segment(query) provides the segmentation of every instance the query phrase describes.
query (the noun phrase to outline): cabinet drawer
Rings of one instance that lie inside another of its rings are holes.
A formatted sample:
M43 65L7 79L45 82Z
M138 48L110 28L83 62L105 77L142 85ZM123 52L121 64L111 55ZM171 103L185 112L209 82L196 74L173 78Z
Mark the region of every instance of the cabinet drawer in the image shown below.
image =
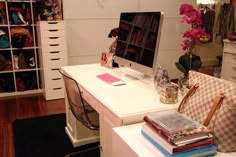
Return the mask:
M46 69L50 69L59 68L66 65L67 61L66 63L66 58L62 57L63 58L55 57L57 58L51 57L44 57L43 60L43 65L44 63L43 67Z
M230 52L236 54L236 42L224 42L224 52Z
M63 88L64 87L63 80L64 79L57 77L59 78L54 78L46 77L44 78L45 84L45 89L54 89Z
M41 35L42 39L44 37L64 37L65 35L65 30L53 29L55 30L45 30L41 31Z
M227 62L232 62L235 66L236 64L236 54L225 52L224 51L223 57L224 63L225 61L228 65L229 63ZM234 51L236 52L236 47Z
M56 21L46 21L48 22L44 21L46 22L40 22L40 29L43 30L52 30L65 29L65 27L64 22Z
M42 46L46 45L50 45L63 44L65 41L64 37L46 37L42 38Z
M64 88L53 88L49 89L45 89L44 95L46 100L50 100L55 99L64 98L65 97L64 94Z
M221 78L222 78L229 81L236 83L236 76L233 76L229 74L230 75L227 75L223 73L222 74Z
M236 66L229 65L229 63L226 64L228 65L223 65L222 68L222 74L225 75L235 76L236 78Z
M65 44L64 43L62 44L43 44L42 47L43 53L46 52L58 51L62 51L66 50Z
M59 72L59 68L53 68L51 69L46 69L44 70L44 74L45 80L48 80L48 82L56 80L62 80L62 77L60 73Z
M63 50L61 51L44 51L42 55L45 57L43 58L51 58L49 59L54 58L62 58L66 57L65 51Z

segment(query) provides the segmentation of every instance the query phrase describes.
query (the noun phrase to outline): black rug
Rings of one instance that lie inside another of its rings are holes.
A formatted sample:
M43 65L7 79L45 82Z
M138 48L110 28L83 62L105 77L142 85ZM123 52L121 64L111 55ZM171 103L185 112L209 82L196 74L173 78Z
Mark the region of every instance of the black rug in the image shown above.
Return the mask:
M15 120L13 123L14 146L15 148L15 157L64 157L71 153L81 151L76 155L71 155L71 157L99 157L100 153L99 149L94 149L91 151L82 151L99 145L99 142L95 143L75 148L74 148L65 132L65 128L66 124L65 114L57 114L54 115L39 117L27 119Z

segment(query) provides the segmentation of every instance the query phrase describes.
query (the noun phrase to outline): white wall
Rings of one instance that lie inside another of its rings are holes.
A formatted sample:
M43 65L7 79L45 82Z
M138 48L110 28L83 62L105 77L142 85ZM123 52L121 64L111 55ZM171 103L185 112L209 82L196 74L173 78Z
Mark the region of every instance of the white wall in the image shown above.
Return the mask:
M129 1L123 0L70 0L63 0L63 12L67 27L68 48L69 62L70 65L76 64L95 63L99 62L100 57L100 53L104 51L108 51L109 46L114 39L107 37L111 29L119 26L119 16L121 11L137 11L139 7L138 6L138 1L136 0Z
M63 6L64 18L66 22L67 26L68 49L69 61L70 65L78 64L93 63L99 62L101 51L108 51L109 46L114 39L106 37L112 28L118 27L119 23L119 16L122 11L164 11L164 21L162 30L158 56L158 61L162 67L168 70L169 74L172 78L178 78L181 74L175 66L175 62L178 61L179 56L184 53L180 45L182 41L182 34L189 26L180 22L179 7L183 3L189 3L196 6L196 0L129 0L85 0L63 0Z

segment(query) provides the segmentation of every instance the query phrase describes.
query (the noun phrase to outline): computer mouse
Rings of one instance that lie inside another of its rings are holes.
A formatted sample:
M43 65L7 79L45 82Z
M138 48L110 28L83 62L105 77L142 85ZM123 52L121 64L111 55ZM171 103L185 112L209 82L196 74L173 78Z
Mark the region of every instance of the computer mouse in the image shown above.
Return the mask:
M114 85L112 86L117 86L124 85L127 83L123 81L117 81L110 84Z

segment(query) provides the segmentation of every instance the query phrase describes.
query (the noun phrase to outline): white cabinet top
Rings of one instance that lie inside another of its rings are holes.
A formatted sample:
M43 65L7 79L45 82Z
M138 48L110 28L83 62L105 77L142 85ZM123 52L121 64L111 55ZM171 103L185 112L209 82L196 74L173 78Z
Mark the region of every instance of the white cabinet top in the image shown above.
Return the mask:
M159 150L146 139L145 138L141 133L141 128L143 123L139 123L137 124L129 125L125 126L121 126L119 127L113 128L113 134L116 133L118 137L119 138L123 140L127 145L123 146L122 145L122 149L126 149L126 152L135 152L136 155L140 157L165 157ZM236 152L228 153L223 153L217 152L217 155L214 157L232 157L236 156ZM126 156L129 154L120 154L120 156ZM114 148L120 147L117 145L113 145Z

